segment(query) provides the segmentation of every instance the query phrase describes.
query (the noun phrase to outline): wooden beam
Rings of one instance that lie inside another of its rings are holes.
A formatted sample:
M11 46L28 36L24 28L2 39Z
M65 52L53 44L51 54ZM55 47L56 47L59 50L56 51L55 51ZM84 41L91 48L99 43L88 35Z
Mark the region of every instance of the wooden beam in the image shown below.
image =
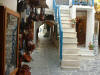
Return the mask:
M10 9L5 6L4 7L6 10L7 14L10 14L18 18L20 18L20 15L14 11Z

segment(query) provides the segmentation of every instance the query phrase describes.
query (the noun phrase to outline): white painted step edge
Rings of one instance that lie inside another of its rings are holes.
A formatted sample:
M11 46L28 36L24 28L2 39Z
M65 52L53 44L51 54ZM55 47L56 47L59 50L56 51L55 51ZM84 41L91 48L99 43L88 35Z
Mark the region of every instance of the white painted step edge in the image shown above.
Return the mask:
M65 55L71 56L69 55L74 56L80 56L80 54L76 53L78 54L62 54Z
M79 67L71 67L61 66L61 68L66 69L80 69L80 65Z

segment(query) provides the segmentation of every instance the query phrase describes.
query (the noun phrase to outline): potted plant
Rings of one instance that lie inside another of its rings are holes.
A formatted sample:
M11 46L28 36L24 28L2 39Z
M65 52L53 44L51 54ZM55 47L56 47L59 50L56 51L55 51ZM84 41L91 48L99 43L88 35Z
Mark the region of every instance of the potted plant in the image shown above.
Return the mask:
M76 22L76 18L74 19L72 19L72 26L74 29Z
M93 50L94 49L94 45L90 42L88 48L89 46L89 50Z

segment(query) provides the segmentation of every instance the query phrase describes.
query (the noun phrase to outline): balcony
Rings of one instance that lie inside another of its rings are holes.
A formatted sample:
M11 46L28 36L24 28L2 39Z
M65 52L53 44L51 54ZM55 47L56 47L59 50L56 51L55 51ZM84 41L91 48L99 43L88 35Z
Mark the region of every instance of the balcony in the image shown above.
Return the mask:
M78 5L87 6L94 6L94 0L72 0L72 4L74 5Z

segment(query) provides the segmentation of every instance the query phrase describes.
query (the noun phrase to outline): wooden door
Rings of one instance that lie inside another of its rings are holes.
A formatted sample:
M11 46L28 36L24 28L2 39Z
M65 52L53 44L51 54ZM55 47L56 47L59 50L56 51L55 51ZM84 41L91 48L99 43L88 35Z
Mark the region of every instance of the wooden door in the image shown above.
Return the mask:
M3 31L4 25L3 27L4 23L3 21L5 20L3 20L4 16L4 11L3 13L4 9L3 7L1 8L0 9L1 10L3 11L0 11L0 33L1 31L0 36L0 75L3 75L3 69L4 61L1 61L5 58L3 56L3 51L4 47L3 46L4 42L2 41L4 41L3 37L4 38L3 34L4 36Z
M99 45L100 47L100 23L99 25L99 35L98 39Z
M76 28L78 41L79 46L80 45L85 45L86 37L86 20L84 19L80 19L78 23L77 21Z

